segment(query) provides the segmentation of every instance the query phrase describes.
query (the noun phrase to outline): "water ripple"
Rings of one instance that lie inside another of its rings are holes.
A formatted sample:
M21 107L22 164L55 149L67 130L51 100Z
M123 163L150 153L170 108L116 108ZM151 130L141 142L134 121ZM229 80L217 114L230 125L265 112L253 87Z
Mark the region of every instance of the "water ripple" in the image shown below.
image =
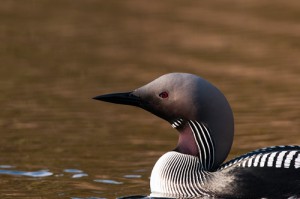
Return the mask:
M32 171L30 172L26 171L10 170L0 170L0 174L12 175L16 176L20 176L37 177L45 177L53 175L53 173L48 171L48 170Z
M77 173L79 174L75 174L71 177L74 178L79 178L84 177L89 175L85 173Z
M78 169L64 169L64 172L69 173L83 173L83 171Z
M89 175L85 173L81 170L77 169L64 169L64 172L69 173L73 173L72 178L80 178L86 176L87 176Z
M105 179L97 179L93 181L107 184L123 184L123 182L121 182L113 180Z
M142 176L143 175L132 174L130 175L125 175L122 177L126 178L131 179L141 178Z
M9 165L0 165L0 168L7 169L11 168L15 168L15 166Z
M83 198L75 197L71 197L71 199L105 199L107 198L97 197L93 197Z

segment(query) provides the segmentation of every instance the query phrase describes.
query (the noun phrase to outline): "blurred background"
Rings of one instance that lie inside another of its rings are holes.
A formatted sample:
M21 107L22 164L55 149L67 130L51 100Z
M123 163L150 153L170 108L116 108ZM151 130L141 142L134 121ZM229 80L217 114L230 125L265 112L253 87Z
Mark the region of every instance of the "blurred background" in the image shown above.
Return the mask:
M169 124L144 111L130 107L103 103L90 98L104 93L133 90L165 73L174 72L184 72L193 73L203 77L221 89L229 101L234 111L236 126L235 139L229 159L260 147L275 145L300 144L300 2L295 0L278 1L254 0L181 1L177 0L153 1L139 0L117 1L93 0L83 1L59 0L29 0L25 1L5 0L0 4L0 110L0 194L1 198L114 198L126 195L149 194L149 178L153 165L162 154L176 146L177 132L171 128Z

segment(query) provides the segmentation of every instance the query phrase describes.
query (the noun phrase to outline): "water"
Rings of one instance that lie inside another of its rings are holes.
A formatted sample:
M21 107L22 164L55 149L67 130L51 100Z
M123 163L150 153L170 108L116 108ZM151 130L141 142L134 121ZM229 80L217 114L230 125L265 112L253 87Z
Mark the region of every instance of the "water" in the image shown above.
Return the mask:
M1 128L0 151L0 198L113 198L130 195L149 195L149 178L153 165L162 154L176 146L177 133L167 123L146 112L135 108L103 103L90 99L97 95L109 92L132 90L165 73L177 71L194 73L202 76L212 82L222 90L230 102L235 113L236 131L235 141L229 158L266 146L284 144L299 144L300 114L300 65L300 6L298 1L221 1L208 2L192 1L140 1L71 1L65 0L57 2L48 0L38 1L31 0L26 2L14 1L3 1L0 6L0 47L0 90L0 124Z

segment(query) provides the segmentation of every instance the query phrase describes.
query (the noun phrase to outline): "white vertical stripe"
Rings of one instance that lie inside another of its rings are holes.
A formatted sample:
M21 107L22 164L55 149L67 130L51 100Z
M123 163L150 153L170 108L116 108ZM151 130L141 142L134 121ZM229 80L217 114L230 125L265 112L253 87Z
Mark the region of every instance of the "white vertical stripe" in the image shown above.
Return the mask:
M176 172L177 170L177 174L175 179L176 189L178 195L181 195L183 192L181 185L181 181L182 169L181 170L182 166L182 156L179 156L179 161L174 162L179 164L175 165L177 166L175 170Z
M282 153L281 151L277 157L276 163L275 167L278 168L280 168L282 165L283 160L284 156L287 152L288 151L282 151Z
M288 155L287 155L285 160L284 163L284 168L290 168L290 164L292 159L293 159L293 157L296 153L296 151L290 151Z
M276 157L277 152L274 152L273 154L272 152L268 160L267 165L269 167L273 167L274 159L275 155Z
M295 157L295 163L294 167L297 169L300 168L300 152L297 157L296 159Z
M172 173L176 171L173 168L173 166L168 167L162 166L162 168L165 172L163 176L162 177L161 181L165 182L163 183L162 184L162 191L163 189L165 193L173 193L172 189L173 185L172 187L169 183L171 181L170 177L175 174ZM166 160L165 164L167 164L173 160L171 159L175 159L174 158L173 156L168 156L167 160Z
M261 159L260 164L259 166L262 167L266 166L265 165L266 160L268 156L270 153L266 153L268 154L264 154Z
M205 170L208 170L212 168L214 163L214 148L213 141L210 134L209 130L203 124L199 123L196 121L191 121L190 119L189 124L191 129L194 135L195 140L199 151L199 155L200 161Z
M248 161L248 162L247 166L250 167L252 166L252 162L253 158L250 158Z
M187 164L188 164L187 158L185 155L183 158L183 164L181 170L182 168L181 184L182 189L183 187L183 194L184 192L183 196L188 197L190 197L192 195L189 191L188 187L186 186L189 184L188 181L189 179L187 175L187 168L188 168Z
M214 146L213 141L210 134L209 130L207 129L205 125L202 124L201 126L205 129L207 136L205 138L208 146L209 152L208 150L209 154L209 162L208 169L212 168L214 164Z
M195 132L196 127L193 121L189 121L190 129L192 130L194 137L195 140L199 151L198 150L199 154L200 162L203 162L203 158L200 149L201 151L200 144L199 142L198 144L197 136L197 132Z
M186 183L187 188L189 191L191 195L190 194L190 198L191 196L195 196L196 194L196 192L194 190L194 186L192 182L193 174L192 172L194 168L193 167L193 162L191 158L186 158L187 164L186 180L185 185Z
M257 155L254 159L254 161L253 166L256 167L258 166L260 157L261 157L261 154Z
M242 164L242 167L246 167L247 160L245 159Z
M196 121L197 125L198 128L197 129L200 139L201 139L202 147L204 150L204 160L203 165L204 163L204 167L207 171L209 169L210 159L210 148L207 142L207 139L204 131L202 127L202 125L197 122ZM204 138L202 141L202 137ZM207 150L204 149L207 148Z
M196 129L199 137L201 139L199 139L201 143L201 148L204 152L204 158L203 165L206 170L208 170L209 158L210 157L209 146L208 146L206 137L200 124L196 122L198 128ZM204 139L201 138L203 137Z

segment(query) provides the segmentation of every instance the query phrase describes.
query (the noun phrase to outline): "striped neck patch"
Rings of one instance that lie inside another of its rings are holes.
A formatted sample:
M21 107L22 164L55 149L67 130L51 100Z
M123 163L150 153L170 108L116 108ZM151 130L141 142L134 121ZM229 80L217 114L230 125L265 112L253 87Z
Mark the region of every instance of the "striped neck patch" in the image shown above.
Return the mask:
M192 120L188 121L191 129L193 133L196 143L198 147L199 153L200 162L202 163L203 167L204 170L209 171L213 168L214 164L215 153L215 149L213 141L210 133L208 128L203 124L196 121L190 121Z
M183 123L184 125L184 120L181 118L180 118L176 120L171 123L171 126L176 129L182 127Z

